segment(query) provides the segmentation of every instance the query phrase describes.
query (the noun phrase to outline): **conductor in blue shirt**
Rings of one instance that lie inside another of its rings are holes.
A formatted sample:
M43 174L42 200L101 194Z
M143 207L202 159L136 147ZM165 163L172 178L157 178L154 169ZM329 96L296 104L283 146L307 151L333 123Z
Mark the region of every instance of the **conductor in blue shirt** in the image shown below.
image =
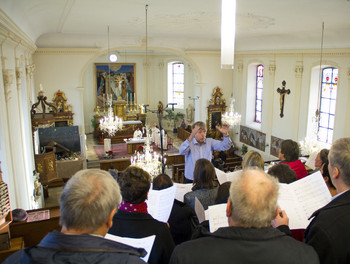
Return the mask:
M193 124L192 129L191 135L181 144L179 151L180 155L185 155L185 183L193 182L193 174L195 162L199 159L203 158L211 161L214 150L219 151L223 151L227 150L232 146L232 142L229 136L229 125L224 123L221 127L217 126L215 128L223 134L223 140L217 140L210 138L206 138L206 127L204 122L198 121Z

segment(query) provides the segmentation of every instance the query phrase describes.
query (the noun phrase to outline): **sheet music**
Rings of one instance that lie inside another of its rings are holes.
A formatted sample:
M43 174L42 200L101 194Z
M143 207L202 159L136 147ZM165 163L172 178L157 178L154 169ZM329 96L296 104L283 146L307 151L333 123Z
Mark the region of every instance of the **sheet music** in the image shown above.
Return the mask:
M226 173L216 168L215 167L215 171L220 185L221 185L226 182L234 180L233 179L233 178L240 174L242 171L243 170L239 170L231 172Z
M215 169L216 175L220 185L228 181L226 174L226 173L216 168Z
M163 222L167 222L169 218L172 208L174 202L176 187L174 186L169 187L169 188L161 190L150 190L148 194L147 204L148 208L148 213L154 218L159 221Z
M174 185L176 186L175 199L181 202L184 202L184 195L189 192L192 191L193 184L192 183L186 184L175 183Z
M142 238L133 238L123 237L117 236L110 234L107 233L105 237L107 239L114 241L131 246L135 248L143 248L146 250L147 254L146 256L142 258L145 262L147 262L149 258L155 239L156 236L154 235L148 237Z
M313 152L309 157L305 164L307 166L313 170L315 170L316 169L315 164L315 160L317 156L318 152Z
M318 171L314 173L290 184L280 184L280 189L279 193L278 204L282 210L285 210L289 218L289 223L290 229L305 229L308 225L310 221L308 219L315 211L324 206L331 201L331 195L323 178L320 172Z
M210 206L208 207L209 219L209 224L210 232L215 232L218 228L223 227L227 227L228 225L228 219L226 215L226 210L227 204L219 204L217 205Z
M201 223L206 220L205 217L205 213L204 208L201 203L198 199L199 198L195 197L195 212L197 216L199 223Z
M239 170L235 171L226 173L227 181L232 181L234 178L242 173L242 170Z

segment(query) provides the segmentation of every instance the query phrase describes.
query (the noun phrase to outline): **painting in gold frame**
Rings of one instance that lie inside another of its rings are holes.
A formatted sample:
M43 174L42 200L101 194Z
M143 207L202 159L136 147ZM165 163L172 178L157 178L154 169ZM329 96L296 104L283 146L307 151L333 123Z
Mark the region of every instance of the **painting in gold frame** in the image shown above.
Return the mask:
M135 82L136 76L136 63L95 63L95 78L96 100L96 106L103 106L106 102L107 94L111 94L113 96L113 100L121 99L126 101L129 103L136 103L136 86Z

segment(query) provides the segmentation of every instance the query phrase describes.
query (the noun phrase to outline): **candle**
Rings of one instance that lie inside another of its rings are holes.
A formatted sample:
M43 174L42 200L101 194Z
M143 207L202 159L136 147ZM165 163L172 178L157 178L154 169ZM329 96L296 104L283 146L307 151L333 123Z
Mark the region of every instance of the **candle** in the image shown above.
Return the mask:
M43 87L41 83L40 82L39 88L40 86L40 91L43 91Z

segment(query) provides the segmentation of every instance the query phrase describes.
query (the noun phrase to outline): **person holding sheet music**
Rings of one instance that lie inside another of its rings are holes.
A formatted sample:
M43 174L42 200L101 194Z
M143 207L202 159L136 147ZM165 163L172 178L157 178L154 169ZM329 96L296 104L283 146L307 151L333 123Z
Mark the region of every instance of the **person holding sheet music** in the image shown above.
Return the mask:
M350 170L350 138L341 138L334 142L329 152L328 158L329 162L328 168L331 179L338 193L332 199L327 205L314 212L310 218L312 219L305 232L305 242L310 245L315 249L319 256L321 263L349 263L350 257ZM279 225L283 224L284 217L281 217Z
M175 199L174 200L172 210L168 221L170 228L171 233L175 243L175 245L181 244L181 243L191 239L192 229L192 221L194 214L192 209L186 204ZM168 188L174 185L170 177L166 174L161 174L153 179L153 190L160 190Z
M156 220L149 214L148 214L146 201L151 182L151 176L144 170L135 166L129 166L119 177L119 181L122 198L122 202L117 213L113 216L113 224L108 233L117 236L135 238L141 238L156 235L153 247L147 263L158 264L168 263L172 252L175 246L169 228L167 224Z
M328 168L329 164L328 157L327 160L321 166L320 171L332 196L332 197L336 195L338 193L335 187L332 182L329 172Z
M259 169L247 169L232 180L229 199L227 203L226 211L226 215L228 219L229 226L220 228L213 233L204 232L196 239L182 243L176 247L171 257L170 264L219 263L267 263L271 264L290 263L314 264L319 263L317 254L312 247L300 242L272 227L271 222L279 211L277 206L277 202L279 186L277 180Z
M317 155L315 159L315 167L319 169L321 168L324 163L326 163L326 162L328 159L329 150L327 149L322 149Z
M214 180L216 175L214 166L209 160L205 159L198 159L195 164L194 172L193 175L194 179L193 184L192 191L185 194L184 197L184 202L190 206L194 211L195 207L195 198L197 197L200 202L205 210L209 208L207 207L215 203L215 196L216 198L218 188L214 186Z
M180 155L185 155L185 183L193 182L193 173L195 164L198 159L202 158L206 159L210 161L212 158L214 150L221 151L227 150L232 146L232 142L229 136L229 124L222 124L222 127L216 126L216 127L223 135L223 140L221 141L210 138L206 138L206 126L204 122L199 121L194 123L192 127L192 131L190 135L181 145L179 151Z
M146 263L139 257L143 257L147 254L144 249L136 248L104 238L108 230L112 225L112 218L120 203L120 190L117 183L110 174L106 171L96 169L80 170L68 181L63 190L60 199L60 218L61 232L55 231L48 233L37 246L18 251L8 258L4 263L12 264L17 263L35 263L39 264L56 263L69 263L73 264L84 263L127 263L131 264Z
M276 164L269 168L269 169L267 173L272 176L277 178L281 184L282 183L288 184L297 181L297 177L295 171L294 171L286 164ZM302 229L295 229L291 230L291 233L294 238L299 241L303 241L304 239L304 235L305 229L301 228ZM289 231L286 232L289 233ZM279 227L282 228L284 227Z
M284 183L288 184L298 180L295 172L286 164L276 164L269 168L267 173L272 176L276 177L279 181L280 183Z
M300 179L308 175L308 174L304 165L299 159L299 152L300 152L298 143L290 139L282 141L279 151L278 156L282 164L286 164L292 168L296 173L298 179Z
M244 156L244 157L242 161L242 169L244 170L252 167L256 167L262 169L264 169L264 160L261 155L261 154L255 151L251 150L252 151L248 151Z

